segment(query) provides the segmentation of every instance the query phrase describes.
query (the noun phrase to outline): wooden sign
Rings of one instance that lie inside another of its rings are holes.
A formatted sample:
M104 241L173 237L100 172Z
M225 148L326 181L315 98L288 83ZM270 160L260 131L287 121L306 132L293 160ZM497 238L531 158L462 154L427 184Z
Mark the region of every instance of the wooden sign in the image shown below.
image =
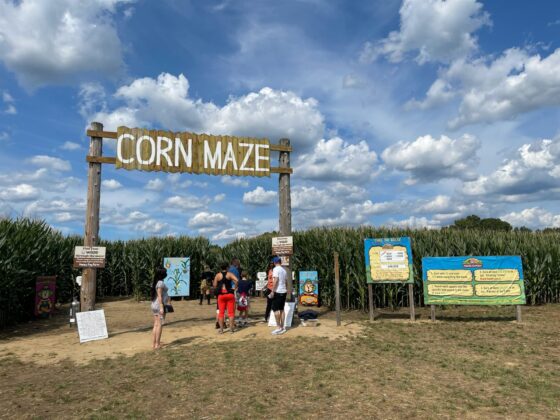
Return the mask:
M74 268L104 268L105 266L106 247L96 247L76 246L74 256Z
M103 310L95 310L97 311L79 312L76 314L80 343L108 338L108 334L104 312Z
M293 236L285 236L283 237L272 237L272 254L280 256L287 255L293 255Z
M262 139L226 136L216 136L201 134L140 129L136 128L119 127L117 133L117 149L116 168L135 170L174 172L182 172L198 174L249 176L255 176L259 177L270 176L270 145L268 139Z

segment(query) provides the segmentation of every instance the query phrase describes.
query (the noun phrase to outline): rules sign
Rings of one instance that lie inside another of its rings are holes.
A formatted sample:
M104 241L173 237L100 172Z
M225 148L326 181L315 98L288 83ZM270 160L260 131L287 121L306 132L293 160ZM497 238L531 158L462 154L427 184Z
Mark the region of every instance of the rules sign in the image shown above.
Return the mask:
M106 247L94 247L76 246L74 256L74 268L104 268L105 266Z
M293 236L286 236L284 237L272 237L272 254L280 256L285 255L293 255Z

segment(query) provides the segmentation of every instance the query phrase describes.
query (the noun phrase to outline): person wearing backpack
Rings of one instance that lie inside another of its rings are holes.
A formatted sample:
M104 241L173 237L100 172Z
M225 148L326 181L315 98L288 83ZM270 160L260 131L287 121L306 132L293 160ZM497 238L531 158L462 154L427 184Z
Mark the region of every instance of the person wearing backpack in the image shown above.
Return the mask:
M230 333L235 331L235 298L234 291L238 283L238 278L232 273L227 271L228 269L228 262L223 262L220 267L221 271L214 277L213 285L216 291L218 298L218 303L219 313L218 317L219 327L219 333L223 334L225 312L227 308L229 320Z
M239 327L247 327L248 308L249 309L250 292L253 287L252 281L247 280L247 273L243 271L242 275L242 279L238 282L237 295L238 293L237 307L239 314Z

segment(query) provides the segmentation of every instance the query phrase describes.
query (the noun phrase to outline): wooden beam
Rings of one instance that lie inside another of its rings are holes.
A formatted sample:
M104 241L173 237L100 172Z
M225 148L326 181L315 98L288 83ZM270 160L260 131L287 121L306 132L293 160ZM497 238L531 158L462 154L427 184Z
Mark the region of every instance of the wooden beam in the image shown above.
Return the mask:
M90 137L97 137L114 139L118 138L117 132L91 130L87 130L86 134ZM288 145L270 144L270 151L287 152L292 152L292 147Z
M116 157L110 157L86 156L86 161L89 163L96 163L115 164L116 162Z
M117 139L117 132L104 131L98 130L87 130L87 136L92 137L109 138L113 139Z
M89 163L116 164L116 157L108 157L86 156L86 161ZM270 174L293 174L293 168L275 167L270 167Z

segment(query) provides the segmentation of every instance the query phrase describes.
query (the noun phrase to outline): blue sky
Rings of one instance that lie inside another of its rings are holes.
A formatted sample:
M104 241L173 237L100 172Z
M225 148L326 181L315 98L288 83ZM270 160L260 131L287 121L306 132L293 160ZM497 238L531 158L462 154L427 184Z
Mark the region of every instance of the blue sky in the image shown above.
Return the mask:
M93 0L88 2L24 0L17 2L0 0L0 215L42 218L64 233L82 233L85 209L88 138L84 134L90 121L101 121L109 131L121 125L269 138L273 142L288 136L294 146L292 188L293 224L296 229L318 226L365 224L438 228L470 214L503 218L514 225L535 228L560 225L560 4L548 1L485 2L472 0L338 1L173 1ZM203 235L218 243L277 229L277 179L235 178L124 171L103 165L101 237L109 239L162 235ZM115 155L113 140L105 140L104 155Z

